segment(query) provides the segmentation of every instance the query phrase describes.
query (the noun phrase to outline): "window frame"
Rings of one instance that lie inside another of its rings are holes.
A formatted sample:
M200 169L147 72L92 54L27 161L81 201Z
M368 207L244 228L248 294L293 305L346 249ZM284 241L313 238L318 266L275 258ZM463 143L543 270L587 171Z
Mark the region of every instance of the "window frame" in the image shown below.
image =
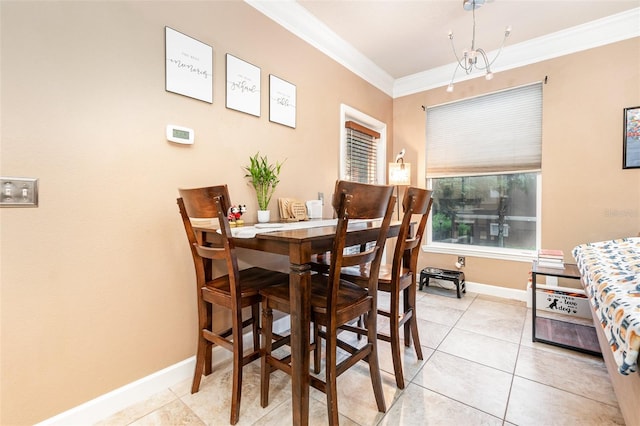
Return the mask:
M377 155L376 178L378 184L386 184L386 166L387 128L386 124L356 109L345 104L340 104L340 136L339 159L339 179L346 179L346 156L345 158L347 139L347 135L345 125L346 121L352 121L366 127L379 133L380 137L376 144Z
M427 231L424 238L425 242L422 247L423 251L427 253L459 255L504 260L516 261L529 263L537 258L537 248L541 247L541 237L542 207L541 203L542 195L542 175L540 170L533 172L522 172L525 173L536 173L536 249L530 250L470 245L445 243L432 241L432 215L429 215L427 226ZM432 178L426 178L426 187L432 189Z
M538 169L532 170L514 170L510 171L498 170L494 172L480 173L480 175L494 175L509 173L536 173L536 229L535 242L536 248L532 250L482 246L476 245L458 244L438 242L432 242L433 230L432 215L428 217L427 229L422 250L427 253L448 254L468 256L524 262L530 262L537 258L537 251L541 246L542 224L542 168ZM426 188L433 189L433 179L448 177L460 177L472 175L479 175L475 173L469 174L462 173L456 174L437 176L425 176L425 184ZM541 82L535 82L519 87L532 86L539 83L542 90ZM425 158L427 157L428 149L427 143L425 140ZM502 90L494 93L517 89L518 87ZM455 102L464 102L466 99L461 99ZM543 97L540 101L543 108ZM492 95L490 93L479 96ZM540 142L542 145L542 133ZM474 97L468 100L478 98Z

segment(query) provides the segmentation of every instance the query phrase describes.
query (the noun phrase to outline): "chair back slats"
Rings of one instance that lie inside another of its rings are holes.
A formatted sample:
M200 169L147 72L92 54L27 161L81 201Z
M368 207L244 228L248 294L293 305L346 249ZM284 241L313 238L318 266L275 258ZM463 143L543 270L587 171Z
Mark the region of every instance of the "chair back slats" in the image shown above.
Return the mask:
M403 198L403 207L404 213L400 230L394 252L392 271L392 280L398 276L402 271L403 266L411 270L415 275L415 270L419 253L419 246L426 228L426 224L432 205L432 191L414 187L408 187ZM411 225L414 215L420 215L414 236L411 235Z
M192 218L214 218L218 216L218 210L216 204L211 201L218 197L222 197L222 210L226 213L231 205L228 190L226 185L215 186L191 189L179 189L179 194L183 199L188 216Z
M344 254L342 260L341 265L343 268L346 267L363 264L364 263L372 262L375 258L377 251L377 247L373 246L371 249L356 253L348 254Z
M330 293L327 303L328 311L335 310L341 271L342 267L346 266L365 265L370 262L369 291L374 297L377 290L377 278L382 257L383 247L385 243L395 203L392 186L374 185L345 181L338 181L335 187L333 199L333 206L337 214L338 219L333 247L329 275L330 287ZM381 219L381 225L378 232L375 236L375 245L370 249L363 252L348 254L344 254L347 232L349 221L358 219Z
M225 268L230 284L230 291L232 300L240 300L240 293L239 269L233 241L228 220L227 213L231 204L228 190L225 184L216 186L178 190L181 197L178 201L185 226L188 238L191 245L199 285L203 285L205 276L209 268L205 267L204 259L218 260L226 263ZM221 235L221 244L218 248L199 241L191 224L190 218L199 219L212 219L217 221ZM203 272L201 281L198 272L201 268Z
M204 258L215 260L221 260L226 259L227 254L224 248L211 247L207 247L200 245L196 245L196 250L199 255Z

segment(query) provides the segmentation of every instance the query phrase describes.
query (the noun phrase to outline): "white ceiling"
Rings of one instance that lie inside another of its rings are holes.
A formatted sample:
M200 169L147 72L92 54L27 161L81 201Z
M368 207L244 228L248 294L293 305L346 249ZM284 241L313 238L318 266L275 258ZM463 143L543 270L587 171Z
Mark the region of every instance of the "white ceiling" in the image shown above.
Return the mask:
M460 56L463 49L470 47L473 22L472 13L462 9L462 0L290 0L280 1L246 0L249 4L391 95L397 96L448 84L455 67L455 60L448 37L449 30L453 31L456 48ZM500 47L505 28L511 25L512 31L505 48L493 67L497 71L640 35L640 0L489 0L484 6L476 10L476 46L490 52ZM640 66L640 51L630 56Z

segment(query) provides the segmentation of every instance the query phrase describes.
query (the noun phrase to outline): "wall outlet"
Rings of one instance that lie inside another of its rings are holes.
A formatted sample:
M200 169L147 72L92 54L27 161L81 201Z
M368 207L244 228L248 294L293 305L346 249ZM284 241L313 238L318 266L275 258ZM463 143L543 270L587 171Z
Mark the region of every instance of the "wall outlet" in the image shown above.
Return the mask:
M464 256L458 256L458 258L457 263L461 265L461 266L465 266L465 261L466 261Z

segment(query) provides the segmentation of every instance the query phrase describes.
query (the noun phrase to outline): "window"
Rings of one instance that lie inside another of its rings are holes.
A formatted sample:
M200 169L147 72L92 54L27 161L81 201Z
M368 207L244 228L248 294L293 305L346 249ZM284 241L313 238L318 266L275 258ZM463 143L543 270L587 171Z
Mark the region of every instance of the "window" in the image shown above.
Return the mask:
M346 105L341 105L341 137L340 160L340 179L373 184L385 184L386 144L386 125L379 121Z
M432 209L430 230L427 240L429 250L460 253L463 247L473 254L504 255L531 254L539 245L540 226L539 222L542 116L542 86L538 83L444 105L427 108L426 154L428 186L433 189L434 203Z
M353 121L347 121L345 124L346 138L345 154L346 176L350 180L355 182L373 184L377 183L377 144L376 140L380 139L380 134L372 130Z
M386 161L386 125L379 121L365 114L346 105L342 104L340 109L341 119L340 179L371 184L386 184L386 175L385 171ZM345 248L345 253L355 253L364 249L364 247L354 246Z

